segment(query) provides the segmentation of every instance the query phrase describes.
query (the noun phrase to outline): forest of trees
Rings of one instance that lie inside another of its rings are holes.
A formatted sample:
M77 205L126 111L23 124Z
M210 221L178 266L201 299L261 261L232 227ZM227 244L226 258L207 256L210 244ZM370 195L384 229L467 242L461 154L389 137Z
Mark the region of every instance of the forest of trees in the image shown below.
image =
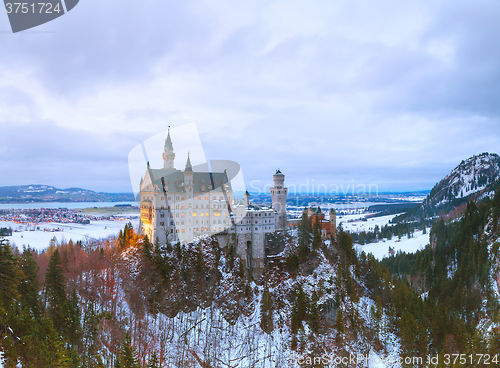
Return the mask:
M305 212L296 236L284 236L284 251L269 264L259 279L254 280L236 254L234 245L221 249L215 237L207 237L188 244L151 242L147 237L139 236L129 223L117 236L105 240L58 244L54 240L44 252L13 248L4 240L0 240L0 345L5 367L97 367L122 368L246 366L265 367L285 366L290 352L314 356L333 353L338 355L373 350L382 355L389 353L393 335L398 338L401 356L453 353L496 353L500 347L498 289L492 275L498 275L498 256L500 224L500 191L494 197L479 204L470 201L459 220L447 221L443 218L433 224L428 247L413 254L399 253L380 262L370 254L356 253L353 243L359 235L350 234L338 226L336 238L322 239L319 227L311 224ZM366 241L386 237L407 235L417 228L425 228L426 221L392 224L363 235Z
M350 233L355 243L364 244L377 242L383 239L391 240L393 236L400 239L404 236L411 238L415 230L421 230L425 235L427 230L426 228L432 225L432 220L422 218L420 221L404 222L397 222L393 224L387 224L381 227L376 224L373 231L363 231Z

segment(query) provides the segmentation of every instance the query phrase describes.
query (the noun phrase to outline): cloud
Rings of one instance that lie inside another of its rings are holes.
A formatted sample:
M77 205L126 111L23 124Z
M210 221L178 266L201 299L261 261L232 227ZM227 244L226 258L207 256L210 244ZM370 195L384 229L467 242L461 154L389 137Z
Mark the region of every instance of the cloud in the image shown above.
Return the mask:
M0 126L5 132L5 144L0 148L1 170L10 170L3 184L20 184L42 180L47 184L69 183L94 189L128 188L127 153L136 145L170 126L196 122L208 159L229 159L240 163L246 180L270 181L276 167L282 168L289 182L298 184L312 178L331 183L363 182L380 184L381 189L428 189L462 160L478 153L498 150L500 133L498 85L500 81L499 26L495 18L500 6L493 1L447 3L438 1L415 3L358 1L320 2L283 1L235 3L228 1L169 2L153 0L143 2L86 0L65 16L36 29L47 33L0 34L0 83ZM6 17L0 24L7 29Z

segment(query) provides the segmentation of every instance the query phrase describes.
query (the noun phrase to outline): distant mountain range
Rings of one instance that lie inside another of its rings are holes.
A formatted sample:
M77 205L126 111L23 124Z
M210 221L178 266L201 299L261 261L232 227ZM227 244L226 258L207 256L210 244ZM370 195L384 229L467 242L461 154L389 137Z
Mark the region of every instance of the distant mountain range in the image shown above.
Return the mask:
M421 218L428 218L448 213L455 208L469 201L470 199L479 200L492 195L496 186L500 185L500 158L497 154L483 153L463 161L448 175L438 183L434 187L421 205L414 208L398 218L397 220L415 220Z
M43 202L109 202L134 201L134 197L133 193L113 193L95 192L90 190L79 188L73 188L61 189L46 185L21 185L19 186L10 186L0 187L0 203L20 203Z

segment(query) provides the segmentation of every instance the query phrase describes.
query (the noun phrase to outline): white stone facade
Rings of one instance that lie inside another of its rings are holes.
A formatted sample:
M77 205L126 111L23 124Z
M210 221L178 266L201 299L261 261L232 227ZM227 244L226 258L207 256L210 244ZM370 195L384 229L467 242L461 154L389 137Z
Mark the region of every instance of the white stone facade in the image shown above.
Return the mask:
M177 170L174 166L175 155L169 132L165 144L162 169L153 169L148 166L143 180L141 180L140 191L141 214L140 229L141 233L147 235L153 243L157 238L160 243L171 241L188 242L199 236L216 234L222 248L233 243L237 255L241 257L250 270L258 270L263 268L266 254L266 235L286 228L286 200L287 190L284 186L284 175L278 170L274 176L274 188L271 188L272 200L272 208L251 206L248 191L244 196L243 202L235 205L231 185L226 172L193 172L189 156L184 171Z

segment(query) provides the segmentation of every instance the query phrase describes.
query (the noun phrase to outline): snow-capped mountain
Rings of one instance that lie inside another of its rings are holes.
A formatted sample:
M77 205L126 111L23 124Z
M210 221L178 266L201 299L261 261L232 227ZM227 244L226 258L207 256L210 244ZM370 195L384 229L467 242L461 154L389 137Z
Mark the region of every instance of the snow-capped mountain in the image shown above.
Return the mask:
M463 161L444 178L434 186L430 193L420 206L416 207L405 214L398 217L397 221L406 220L418 220L423 217L428 218L441 214L448 213L457 207L466 203L471 198L478 200L493 194L494 188L500 182L500 156L493 153L483 153Z
M98 201L133 201L133 193L102 193L80 188L73 188L61 189L47 185L34 185L5 186L0 188L0 203L15 203L38 202L76 202L85 201L89 202Z
M439 206L453 200L467 197L483 190L489 185L495 182L500 176L500 157L496 154L483 153L480 155L474 156L465 161L463 161L447 176L443 179L434 187L424 203L426 205Z

